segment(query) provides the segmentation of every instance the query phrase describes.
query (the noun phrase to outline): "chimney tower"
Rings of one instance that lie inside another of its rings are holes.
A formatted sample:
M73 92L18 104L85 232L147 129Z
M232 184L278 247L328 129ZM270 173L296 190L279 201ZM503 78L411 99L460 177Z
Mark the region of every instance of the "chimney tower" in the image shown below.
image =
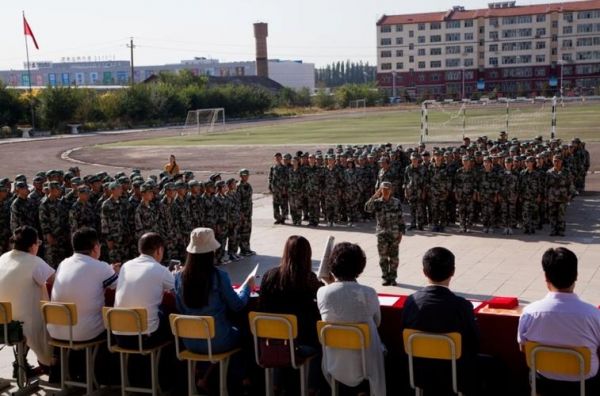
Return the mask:
M262 77L269 77L268 70L267 40L268 32L268 23L254 23L254 34L256 42L256 68L257 76Z

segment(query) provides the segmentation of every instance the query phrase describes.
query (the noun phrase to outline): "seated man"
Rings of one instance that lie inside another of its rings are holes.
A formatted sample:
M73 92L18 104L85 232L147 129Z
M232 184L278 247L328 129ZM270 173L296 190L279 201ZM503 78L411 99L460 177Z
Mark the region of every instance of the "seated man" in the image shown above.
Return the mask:
M106 288L114 288L118 277L113 266L99 260L101 248L96 231L90 228L81 228L72 235L72 242L74 254L61 262L57 269L52 290L52 301L70 303L76 303L77 307L78 322L73 328L73 341L88 341L101 337L105 337L105 329L102 316L102 308L105 302L104 292ZM48 330L52 338L63 340L69 340L69 326L48 325Z
M460 332L462 339L462 356L458 362L458 368L459 390L468 394L474 394L475 382L476 377L474 369L479 345L479 334L473 310L473 305L465 299L454 294L449 288L450 281L455 272L455 255L447 249L440 247L435 247L428 250L423 257L423 272L428 279L429 285L409 296L405 303L402 320L404 328L436 333ZM420 360L415 359L415 379L418 386L438 394L442 391L445 395L451 387L451 366L449 361Z
M172 290L174 286L174 278L167 268L160 264L164 253L164 241L158 233L145 233L137 243L140 256L123 264L117 283L115 302L115 307L132 308L146 308L148 315L148 326L146 334L143 338L144 347L150 347L155 346L168 339L171 335L168 318L160 309L164 291ZM138 336L122 334L116 337L118 344L123 347L138 348Z
M541 300L529 304L524 310L519 322L517 341L522 345L528 340L544 344L559 346L588 347L592 353L591 358L591 372L586 378L586 394L598 394L598 369L599 365L598 350L600 343L600 310L594 306L584 302L574 293L575 283L577 279L577 258L573 252L563 247L547 249L542 258L542 265L549 293ZM538 372L538 392L544 395L562 395L579 394L579 378L568 377L542 373Z

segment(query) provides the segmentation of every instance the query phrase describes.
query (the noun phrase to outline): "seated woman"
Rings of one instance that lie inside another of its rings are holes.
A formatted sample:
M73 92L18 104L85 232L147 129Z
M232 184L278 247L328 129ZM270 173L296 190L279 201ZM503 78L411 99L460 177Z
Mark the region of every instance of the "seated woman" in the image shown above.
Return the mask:
M320 317L316 301L317 291L322 285L312 271L312 264L311 259L312 253L310 244L304 237L295 235L289 237L286 243L280 265L267 271L263 276L261 284L259 304L261 311L266 312L290 314L296 315L298 322L298 333L297 342L299 355L312 354L321 351L316 330L316 323ZM315 392L320 383L321 376L319 371L320 359L314 358L309 371L309 390Z
M335 282L319 289L317 293L317 300L322 320L329 322L346 323L366 323L369 327L371 338L371 342L366 354L367 364L367 375L370 386L370 395L385 396L386 392L385 375L383 348L377 331L381 318L378 296L374 289L357 283L356 279L364 270L366 263L365 253L358 245L345 242L335 245L330 257L330 266ZM361 382L362 365L360 351L332 349L327 349L327 360L323 359L323 370L326 375L332 375L339 382L352 387L358 386Z
M0 301L9 301L12 305L13 320L23 322L23 331L28 347L33 350L37 357L38 362L42 365L50 366L52 358L52 349L47 343L46 329L43 323L40 308L40 300L48 300L48 295L46 287L46 282L54 278L54 270L46 262L37 256L40 243L37 232L33 227L23 226L16 229L11 239L14 249L0 256Z
M215 336L212 340L212 352L216 354L224 352L239 346L241 342L240 331L227 319L227 311L239 312L246 306L252 289L254 285L254 276L249 276L237 293L233 288L230 279L227 273L215 267L215 251L221 246L216 240L212 229L206 228L197 228L192 231L187 249L187 256L183 271L175 276L176 305L179 312L186 315L211 316L215 319ZM209 353L206 340L184 338L183 343L187 349L193 352L204 354Z

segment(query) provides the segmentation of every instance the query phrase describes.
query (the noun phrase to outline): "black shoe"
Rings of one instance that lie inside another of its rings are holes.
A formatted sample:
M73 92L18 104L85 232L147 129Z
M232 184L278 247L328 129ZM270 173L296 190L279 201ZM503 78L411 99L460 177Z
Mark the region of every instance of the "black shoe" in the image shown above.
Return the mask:
M390 281L386 279L387 280L383 280L382 283L383 286L389 286L391 285L391 281Z
M548 235L551 236L558 236L558 233L553 231Z
M392 286L397 286L397 281L395 280L391 280L390 282L389 280L389 285Z
M564 232L557 232L557 236L565 237L563 236L565 236Z
M408 228L409 232L411 230L413 230L417 227L415 225L411 224Z

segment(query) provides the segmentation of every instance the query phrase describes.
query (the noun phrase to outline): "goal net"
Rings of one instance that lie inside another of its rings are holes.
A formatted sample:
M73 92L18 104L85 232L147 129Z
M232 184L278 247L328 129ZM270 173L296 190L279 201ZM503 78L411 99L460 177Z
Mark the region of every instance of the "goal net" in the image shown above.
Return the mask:
M188 111L182 134L182 135L191 134L204 134L213 132L223 130L225 125L225 108L210 108L208 109L200 109Z
M506 131L510 138L532 138L539 135L549 138L552 133L554 101L550 98L525 99L510 99L493 101L489 100L458 102L444 102L428 101L423 103L421 113L421 140L431 142L458 142L465 136L472 137L487 136L491 139L496 139L500 131Z
M349 108L353 110L357 110L363 114L366 110L366 99L362 99L353 100L349 101Z

